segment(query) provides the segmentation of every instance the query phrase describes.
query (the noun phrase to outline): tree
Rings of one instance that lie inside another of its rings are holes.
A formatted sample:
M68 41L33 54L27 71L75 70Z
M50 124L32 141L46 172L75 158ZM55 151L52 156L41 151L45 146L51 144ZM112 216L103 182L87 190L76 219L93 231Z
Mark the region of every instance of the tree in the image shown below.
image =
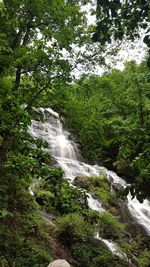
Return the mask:
M31 111L33 105L37 106L39 98L43 95L49 94L53 89L54 85L62 84L70 80L70 74L72 66L69 60L74 51L73 44L81 46L83 42L86 29L86 20L81 8L82 1L45 0L31 1L27 0L5 1L0 1L0 47L1 51L0 60L0 100L1 125L0 134L0 156L1 182L0 215L2 218L3 227L0 234L3 241L2 255L7 261L12 258L9 266L14 266L16 252L18 247L27 239L30 233L35 234L36 223L33 222L35 207L34 202L29 192L29 186L31 185L33 176L43 175L41 170L38 156L41 149L45 144L31 138L28 132L28 127L31 122ZM33 146L33 143L37 146L36 150ZM20 238L16 235L20 232Z
M101 77L95 76L83 77L75 84L70 86L64 94L64 104L63 111L65 115L67 125L76 136L82 145L82 152L84 157L94 163L102 164L110 169L115 168L119 175L129 181L132 185L131 191L132 195L137 197L140 201L145 198L150 196L149 185L150 180L148 175L149 169L149 157L150 153L149 146L149 118L150 114L149 75L149 71L145 61L138 65L133 61L127 63L123 71L113 70L108 74Z
M18 129L20 122L24 120L33 103L39 96L43 92L48 92L53 85L70 79L69 74L71 70L71 65L68 59L63 56L64 50L71 54L73 50L72 43L81 45L83 40L83 33L86 26L85 18L80 9L80 2L72 1L56 1L40 0L38 1L11 1L3 1L0 3L1 11L0 16L1 24L0 28L1 32L1 62L0 66L1 100L2 127L1 134L2 139L1 150L1 166L5 160L7 152L10 148L11 138L15 133L14 128ZM23 105L27 105L25 109Z
M150 69L150 36L149 32L150 22L149 24L150 18L150 5L149 1L145 0L134 0L130 1L126 0L122 1L123 0L97 0L96 16L97 20L96 27L92 38L94 42L99 42L103 46L108 43L114 44L115 42L119 41L119 43L124 40L129 40L133 41L139 39L143 34L143 43L146 43L148 55L147 60L147 65Z
M150 36L148 33L149 29L149 25L150 13L149 14L150 5L149 1L143 0L134 0L130 1L126 0L125 1L117 0L97 0L97 9L96 13L97 19L97 23L96 30L93 36L93 41L99 41L103 44L110 42L115 39L116 40L122 40L124 36L125 36L133 40L138 37L140 37L140 29L147 30L147 34L143 40L150 48Z

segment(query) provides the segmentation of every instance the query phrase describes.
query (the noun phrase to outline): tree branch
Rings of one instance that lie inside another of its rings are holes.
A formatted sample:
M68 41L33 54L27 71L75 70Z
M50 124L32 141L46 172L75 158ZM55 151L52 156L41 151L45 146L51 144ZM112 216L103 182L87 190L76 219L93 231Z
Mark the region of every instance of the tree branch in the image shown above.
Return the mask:
M29 111L33 103L38 96L45 90L46 90L46 89L50 83L50 81L48 81L46 85L43 87L34 95L33 96L30 100L28 104L25 108L25 110Z

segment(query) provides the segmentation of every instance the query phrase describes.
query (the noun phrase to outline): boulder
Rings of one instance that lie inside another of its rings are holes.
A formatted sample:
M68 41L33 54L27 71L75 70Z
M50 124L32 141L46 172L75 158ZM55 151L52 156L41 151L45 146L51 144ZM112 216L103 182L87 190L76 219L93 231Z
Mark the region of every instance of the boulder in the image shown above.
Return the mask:
M48 267L70 267L70 265L66 260L62 259L57 259L59 260L55 260L48 265Z
M113 190L117 192L123 189L123 186L121 184L117 183L113 183L115 182L111 183L112 187Z

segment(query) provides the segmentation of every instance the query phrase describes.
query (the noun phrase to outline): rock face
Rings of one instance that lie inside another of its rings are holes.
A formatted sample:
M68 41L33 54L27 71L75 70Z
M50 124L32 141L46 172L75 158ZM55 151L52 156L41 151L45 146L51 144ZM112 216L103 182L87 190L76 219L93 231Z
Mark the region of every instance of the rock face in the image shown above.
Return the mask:
M59 260L56 260L52 262L47 266L49 267L70 267L70 265L66 260L62 259L57 259Z
M123 189L123 186L121 184L112 182L111 184L112 188L115 192L117 192Z

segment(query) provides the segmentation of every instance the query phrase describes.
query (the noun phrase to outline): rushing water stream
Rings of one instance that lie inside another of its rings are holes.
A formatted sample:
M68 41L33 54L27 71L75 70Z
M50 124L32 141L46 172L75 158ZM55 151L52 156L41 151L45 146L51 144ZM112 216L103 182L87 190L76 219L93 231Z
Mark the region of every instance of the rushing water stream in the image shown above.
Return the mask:
M59 114L50 109L44 109L40 108L40 110L44 116L49 113L48 119L44 122L32 120L32 124L30 128L31 134L35 137L40 138L46 141L50 144L51 149L49 151L54 158L55 158L59 165L64 171L64 177L71 181L72 183L75 177L92 176L98 176L101 171L105 172L108 178L112 180L113 182L122 186L122 187L126 187L126 182L122 179L115 173L97 165L92 166L83 162L81 159L81 155L77 144L69 139L70 135L68 131L64 130L61 121L60 123ZM138 202L136 198L132 200L130 194L127 197L127 205L129 210L131 214L137 222L139 224L144 228L148 236L150 236L150 202L146 199L142 204ZM103 212L104 210L100 202L95 199L89 194L87 194L87 199L89 208ZM112 252L115 251L116 247L114 243L109 240L101 239L107 246Z

